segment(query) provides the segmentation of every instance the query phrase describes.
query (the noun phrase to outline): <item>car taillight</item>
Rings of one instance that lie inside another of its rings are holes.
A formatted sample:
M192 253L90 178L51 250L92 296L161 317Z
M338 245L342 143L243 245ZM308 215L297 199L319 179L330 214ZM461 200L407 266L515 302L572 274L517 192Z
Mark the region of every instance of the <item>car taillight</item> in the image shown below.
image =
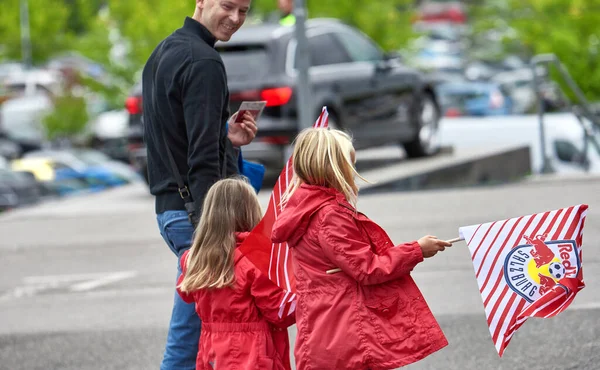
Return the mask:
M288 103L291 97L292 93L292 88L288 87L281 87L277 88L263 89L260 94L262 100L266 101L266 107L280 106Z
M141 114L142 112L142 101L141 97L128 97L125 102L125 106L129 114Z
M135 151L142 148L143 147L142 143L129 143L128 146L128 151Z
M252 101L261 100L261 97L260 90L247 90L249 91L244 91L233 93L231 93L230 98L231 101Z
M457 117L461 116L461 113L459 109L455 108L450 108L446 110L445 116L448 117Z
M250 90L232 93L230 95L230 101L248 101L261 100L266 101L266 107L274 107L283 105L288 103L291 98L292 92L292 87L278 87L276 88L271 88L260 90Z

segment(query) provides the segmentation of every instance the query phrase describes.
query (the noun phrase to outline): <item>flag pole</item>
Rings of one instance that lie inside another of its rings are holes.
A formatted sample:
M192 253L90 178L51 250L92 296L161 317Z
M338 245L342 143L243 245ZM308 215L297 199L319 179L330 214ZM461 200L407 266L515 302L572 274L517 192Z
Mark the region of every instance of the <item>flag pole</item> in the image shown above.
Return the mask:
M452 244L460 241L464 241L464 239L460 237L459 237L448 240L447 241L447 242ZM332 274L343 271L339 268L337 268L335 269L327 270L326 273L328 274Z

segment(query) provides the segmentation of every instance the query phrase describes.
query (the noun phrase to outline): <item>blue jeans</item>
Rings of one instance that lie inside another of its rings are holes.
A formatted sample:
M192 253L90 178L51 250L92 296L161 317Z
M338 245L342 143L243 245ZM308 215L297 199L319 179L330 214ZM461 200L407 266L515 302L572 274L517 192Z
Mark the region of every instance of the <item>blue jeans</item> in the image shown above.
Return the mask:
M195 310L195 305L185 303L175 291L174 298L174 303L163 360L160 369L165 370L195 370L201 326L201 322ZM194 228L189 221L186 211L167 211L157 215L158 224L161 235L171 250L177 257L177 280L181 273L179 259L192 244Z

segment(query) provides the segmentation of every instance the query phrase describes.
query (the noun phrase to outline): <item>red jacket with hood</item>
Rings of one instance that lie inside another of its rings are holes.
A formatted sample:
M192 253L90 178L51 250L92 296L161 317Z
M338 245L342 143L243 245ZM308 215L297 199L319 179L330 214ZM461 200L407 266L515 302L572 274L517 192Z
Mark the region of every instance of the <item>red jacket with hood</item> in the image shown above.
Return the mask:
M319 369L393 369L418 361L446 346L448 342L409 272L424 259L419 245L416 241L395 246L382 228L357 211L346 200L343 194L333 189L303 184L292 196L274 225L272 236L273 242L287 242L291 249L298 296L296 315L298 331L295 348L295 357L298 370ZM329 275L325 271L340 267L342 272Z
M287 327L295 323L295 314L282 319L278 317L279 307L284 298L285 292L265 276L236 249L234 258L235 268L235 286L230 288L197 290L190 293L178 292L186 303L195 303L196 311L202 321L202 326L196 370L253 370L257 369L274 370L291 370L289 341ZM182 272L177 285L182 281L186 271L185 264L188 254L187 250L181 258ZM249 233L238 233L238 246Z

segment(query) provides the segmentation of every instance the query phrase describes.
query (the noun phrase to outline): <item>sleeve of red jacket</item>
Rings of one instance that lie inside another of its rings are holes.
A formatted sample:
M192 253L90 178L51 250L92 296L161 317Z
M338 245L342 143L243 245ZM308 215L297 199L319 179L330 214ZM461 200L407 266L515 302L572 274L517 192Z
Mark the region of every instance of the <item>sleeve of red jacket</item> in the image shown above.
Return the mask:
M189 251L185 251L180 260L180 263L182 272L177 281L177 292L184 302L189 303L193 303L194 301L193 297L190 293L183 292L178 288L181 282L182 282L186 272L186 262L187 256Z
M401 244L389 249L384 253L378 255L373 252L369 241L364 239L357 224L353 218L347 214L333 210L325 214L319 234L319 241L326 256L345 273L352 277L361 284L366 285L378 284L399 278L410 273L418 263L424 261L420 245L415 241L409 243Z
M283 301L286 293L257 269L253 269L253 278L251 286L251 295L254 297L255 303L267 321L279 327L283 327L284 328L293 325L295 322L295 311L289 315L279 318L280 305Z

